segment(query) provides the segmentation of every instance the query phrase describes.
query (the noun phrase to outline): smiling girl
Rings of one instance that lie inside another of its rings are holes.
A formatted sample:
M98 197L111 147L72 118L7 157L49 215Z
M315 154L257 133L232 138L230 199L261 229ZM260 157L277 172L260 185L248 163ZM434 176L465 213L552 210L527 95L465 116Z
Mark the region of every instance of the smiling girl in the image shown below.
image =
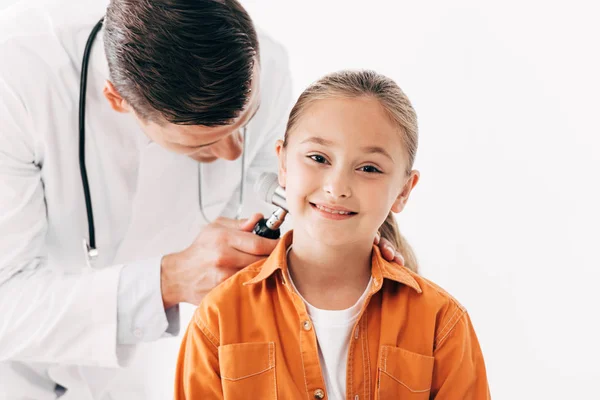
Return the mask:
M417 147L416 114L406 95L391 79L370 71L345 71L326 76L305 90L291 112L284 139L277 144L280 185L286 189L288 207L293 219L294 230L285 234L269 258L249 266L213 290L198 308L183 340L178 363L175 391L177 399L435 399L489 399L489 393L483 357L467 311L442 289L417 274L416 260L398 230L393 213L402 212L419 178L419 172L412 169ZM405 267L384 260L372 240L376 233L391 241L406 257Z

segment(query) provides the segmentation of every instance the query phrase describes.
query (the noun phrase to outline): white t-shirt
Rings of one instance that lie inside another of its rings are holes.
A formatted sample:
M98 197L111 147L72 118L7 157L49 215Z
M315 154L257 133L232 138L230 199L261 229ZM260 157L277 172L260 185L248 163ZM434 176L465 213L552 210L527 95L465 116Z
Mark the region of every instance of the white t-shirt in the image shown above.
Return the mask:
M308 313L312 321L318 341L320 362L325 381L328 398L334 400L346 398L346 371L348 351L352 330L358 318L371 285L372 278L361 296L354 305L347 309L341 310L325 310L316 308L306 301L295 286L288 272L288 277L294 289L300 296L306 305ZM287 251L291 251L291 245Z

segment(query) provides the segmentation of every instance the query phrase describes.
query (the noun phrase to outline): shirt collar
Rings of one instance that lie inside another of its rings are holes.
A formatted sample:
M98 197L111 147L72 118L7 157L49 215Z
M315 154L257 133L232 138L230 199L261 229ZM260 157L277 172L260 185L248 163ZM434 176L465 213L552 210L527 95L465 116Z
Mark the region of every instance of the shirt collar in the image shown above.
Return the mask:
M383 279L388 279L403 284L412 288L418 293L423 292L409 270L394 263L390 263L382 257L378 246L374 245L372 256L372 274L373 280L376 290L380 289L383 283ZM287 248L292 244L293 238L293 231L288 231L280 240L276 247L269 257L266 259L257 275L253 278L245 282L244 285L251 285L263 281L272 275L275 271L280 270L285 274L287 273Z

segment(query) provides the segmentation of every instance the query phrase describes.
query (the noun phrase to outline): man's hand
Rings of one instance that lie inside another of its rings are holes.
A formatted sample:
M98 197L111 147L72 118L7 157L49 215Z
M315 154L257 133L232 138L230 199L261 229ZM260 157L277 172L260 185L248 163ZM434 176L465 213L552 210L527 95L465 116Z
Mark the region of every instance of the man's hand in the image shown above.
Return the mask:
M387 261L391 261L395 262L400 265L404 266L404 260L403 256L399 253L389 241L384 238L380 237L378 232L374 240L374 244L379 246L382 255Z
M190 246L181 252L170 254L163 257L161 265L161 289L165 310L181 302L185 302L197 305L210 290L242 268L266 257L273 251L279 240L267 239L252 233L253 226L264 216L258 213L246 220L234 220L226 218L220 218L205 227Z

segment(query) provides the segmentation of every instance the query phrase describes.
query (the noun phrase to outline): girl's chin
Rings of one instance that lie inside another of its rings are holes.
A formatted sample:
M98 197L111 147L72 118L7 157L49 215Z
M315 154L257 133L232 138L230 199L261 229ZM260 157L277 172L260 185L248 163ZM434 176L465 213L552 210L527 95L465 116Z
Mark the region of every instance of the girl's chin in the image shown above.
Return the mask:
M355 232L350 231L347 229L329 229L313 225L307 227L306 232L311 240L312 240L331 247L345 247L354 248L362 243L367 244L367 242L361 239L359 239L355 236ZM372 239L368 244L371 245Z

